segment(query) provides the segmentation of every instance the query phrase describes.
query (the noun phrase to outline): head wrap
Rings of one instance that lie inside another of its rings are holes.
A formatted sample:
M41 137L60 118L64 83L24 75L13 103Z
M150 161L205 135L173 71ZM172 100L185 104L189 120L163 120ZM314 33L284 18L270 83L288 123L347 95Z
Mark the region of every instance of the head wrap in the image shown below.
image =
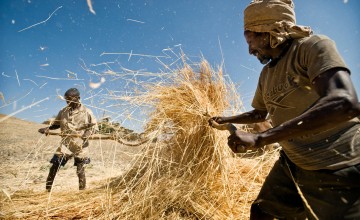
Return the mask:
M253 0L247 7L244 11L244 30L256 32L268 32L270 35L270 46L274 48L291 38L293 39L305 37L309 36L313 33L310 27L296 25L296 19L294 9L294 5L292 0Z
M81 93L77 90L79 89L74 88L71 88L67 90L64 95L66 97L71 97L69 96L73 97L78 96L79 98L80 94Z

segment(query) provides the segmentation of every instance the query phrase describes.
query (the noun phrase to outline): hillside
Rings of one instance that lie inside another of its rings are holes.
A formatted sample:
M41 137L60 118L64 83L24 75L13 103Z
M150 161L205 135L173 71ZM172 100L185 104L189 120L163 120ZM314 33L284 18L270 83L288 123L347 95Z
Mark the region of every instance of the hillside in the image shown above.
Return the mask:
M51 218L60 219L190 219L248 219L250 206L258 193L262 183L278 156L278 150L266 150L260 155L243 153L235 154L227 147L228 132L215 129L209 126L209 116L222 114L229 105L229 100L222 97L239 97L232 93L223 79L222 71L214 72L207 62L203 61L199 67L200 73L195 72L189 64L166 79L170 83L156 84L144 93L139 93L137 97L131 97L132 104L137 107L145 105L151 106L153 110L149 115L145 127L150 141L144 143L135 161L126 169L129 162L140 149L124 147L114 142L92 141L91 153L93 162L88 167L89 189L78 192L75 171L69 164L62 170L55 182L54 192L48 193L44 192L44 182L52 153L58 142L57 137L49 137L36 133L36 127L29 130L29 146L21 149L20 157L4 146L11 155L2 168L13 166L9 171L2 171L7 181L3 185L2 204L0 209L4 218L45 219ZM111 176L116 177L109 181L100 183L96 180L103 180ZM18 140L15 144L19 147L23 144ZM27 187L37 193L27 192ZM11 179L11 171L16 174ZM14 130L7 136L12 136ZM159 140L153 143L154 138Z
M0 186L3 192L10 195L15 192L20 190L45 191L45 182L50 165L49 161L60 141L60 137L56 136L46 136L37 132L38 129L47 125L45 125L22 120L14 117L12 117L0 123ZM86 174L88 183L88 188L95 187L97 181L120 175L128 166L135 153L139 151L140 147L127 147L111 140L104 140L100 141L91 141L89 151L90 151L91 163L88 165ZM71 160L60 171L55 182L54 191L73 190L77 190L78 186L78 182L76 174L76 169L73 165L73 160ZM6 116L0 114L0 120Z

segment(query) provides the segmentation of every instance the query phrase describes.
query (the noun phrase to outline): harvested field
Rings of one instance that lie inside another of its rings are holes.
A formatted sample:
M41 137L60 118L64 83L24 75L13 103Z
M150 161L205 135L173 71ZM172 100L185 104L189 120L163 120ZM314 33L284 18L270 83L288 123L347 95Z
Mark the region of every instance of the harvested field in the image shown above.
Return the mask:
M228 132L214 130L208 124L209 116L222 115L226 111L238 112L241 107L241 102L232 84L224 80L221 69L214 70L204 61L198 65L192 66L187 65L175 71L163 82L143 85L146 91L134 97L119 97L119 99L130 100L130 104L137 106L145 105L150 106L148 114L149 118L145 127L145 132L149 141L138 147L127 147L111 141L92 141L91 155L92 163L87 169L89 186L87 190L78 192L75 171L69 164L60 172L53 191L49 193L44 192L44 184L49 165L48 161L58 140L56 137L47 137L37 134L37 129L43 125L35 124L14 119L9 119L1 123L1 152L2 161L0 177L3 191L1 195L1 217L7 219L17 218L36 219L168 219L248 219L250 205L256 196L268 172L277 157L277 150L267 151L259 156L250 157L248 154L234 155L226 145ZM17 129L20 122L24 125Z

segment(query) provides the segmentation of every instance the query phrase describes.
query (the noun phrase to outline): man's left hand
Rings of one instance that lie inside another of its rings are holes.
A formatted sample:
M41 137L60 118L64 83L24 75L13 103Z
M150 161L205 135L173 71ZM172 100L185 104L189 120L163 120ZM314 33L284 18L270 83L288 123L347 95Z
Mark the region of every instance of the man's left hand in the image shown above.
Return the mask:
M257 148L262 146L257 146L258 142L259 135L258 134L248 133L240 130L236 130L233 134L228 137L228 144L231 149L234 153L238 153L243 151L249 148L253 147Z
M90 137L92 133L90 130L86 130L83 134L81 138L85 141L86 139L87 141L89 137Z
M89 141L88 140L84 140L82 144L82 148L85 148L89 146Z

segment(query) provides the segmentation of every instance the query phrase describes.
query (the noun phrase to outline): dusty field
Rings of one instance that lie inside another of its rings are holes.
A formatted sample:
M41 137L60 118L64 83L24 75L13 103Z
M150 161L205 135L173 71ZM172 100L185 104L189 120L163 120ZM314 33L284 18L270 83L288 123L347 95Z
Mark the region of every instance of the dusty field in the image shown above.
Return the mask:
M80 219L86 216L87 219L97 219L99 214L102 219L112 219L120 216L120 211L124 209L129 211L121 214L128 217L124 219L142 219L150 212L143 211L142 208L154 207L147 201L153 198L160 204L168 205L169 199L174 198L183 201L175 204L176 208L163 212L167 215L163 219L194 219L191 214L183 214L194 212L191 203L186 203L189 198L193 198L193 203L200 204L217 214L213 219L248 219L250 205L257 194L276 157L276 153L265 154L262 159L240 158L232 158L227 182L230 193L225 201L221 194L225 193L220 176L215 178L211 195L203 194L202 189L181 191L185 185L180 184L176 187L168 187L172 182L166 182L170 178L158 178L166 184L158 191L154 188L153 196L146 196L142 198L150 204L144 206L129 201L128 194L114 193L111 200L109 192L98 187L107 185L105 181L113 177L118 177L130 168L137 154L144 154L139 147L128 147L113 141L105 140L99 141L92 140L89 147L91 162L86 168L87 182L87 190L78 193L78 180L72 159L60 170L56 178L51 195L45 191L45 182L50 166L49 161L60 141L60 136L45 136L36 131L46 125L29 122L14 118L10 118L0 123L0 219ZM130 198L137 202L150 188L145 187L146 191L134 189ZM219 212L210 208L218 202L208 202L209 197L219 199ZM142 210L135 218L132 213ZM175 179L176 184L184 180L180 178ZM158 194L168 188L166 195ZM126 199L120 202L119 198ZM1 120L5 115L0 115ZM155 170L153 167L148 170ZM198 202L197 198L202 198Z
M51 164L49 162L60 141L60 137L56 136L46 136L37 132L38 129L47 125L29 122L14 118L10 118L0 123L0 185L1 193L11 197L12 194L21 190L29 190L35 192L45 192L45 182ZM91 140L89 150L91 159L91 163L86 167L87 183L87 188L92 188L99 185L99 180L105 180L111 177L118 176L125 170L126 170L135 154L139 152L140 147L128 147L120 144L114 141L104 140L100 141L96 140ZM76 168L73 164L73 158L58 172L53 188L54 192L63 191L78 191L78 179L76 175ZM4 115L0 115L0 119L4 117Z

